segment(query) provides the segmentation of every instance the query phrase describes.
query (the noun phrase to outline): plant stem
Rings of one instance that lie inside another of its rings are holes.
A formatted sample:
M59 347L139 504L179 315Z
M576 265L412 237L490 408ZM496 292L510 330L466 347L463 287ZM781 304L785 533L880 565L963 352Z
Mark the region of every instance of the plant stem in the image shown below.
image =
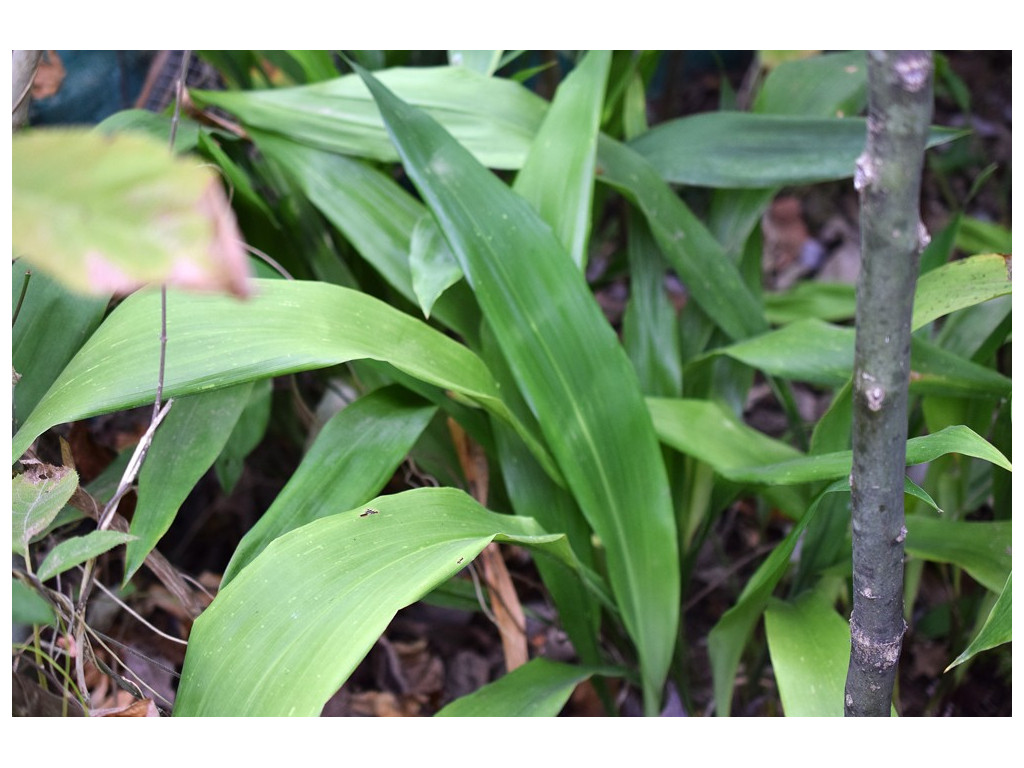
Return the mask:
M31 270L27 270L24 275L23 282L19 297L13 314L12 323L12 327L15 325L20 313L27 291L30 279L32 275Z
M924 152L932 110L932 58L930 52L910 51L887 52L873 51L868 54L869 107L867 148L857 163L855 182L861 196L862 265L857 289L856 338L852 432L853 464L851 476L853 549L853 610L851 618L851 656L845 692L846 716L889 716L905 624L903 616L904 487L911 320L919 257L927 238L919 218L919 192Z
M152 421L156 421L162 405L165 370L165 364L167 340L167 288L165 282L161 287L161 319L160 352L157 387L152 416ZM177 130L180 119L181 104L191 56L191 51L187 50L183 52L180 71L175 90L175 105L170 127L169 148L173 155Z

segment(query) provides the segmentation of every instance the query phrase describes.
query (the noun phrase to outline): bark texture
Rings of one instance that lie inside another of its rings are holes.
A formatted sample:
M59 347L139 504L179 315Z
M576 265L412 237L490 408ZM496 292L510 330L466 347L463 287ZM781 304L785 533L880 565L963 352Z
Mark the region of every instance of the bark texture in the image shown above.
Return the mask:
M868 53L869 110L867 147L857 164L855 183L861 195L862 260L857 290L856 345L854 366L853 463L851 476L853 549L853 610L851 618L851 656L845 692L846 716L889 716L905 624L903 617L904 487L911 321L920 252L928 240L919 215L920 184L926 140L932 113L932 58L929 51L873 51Z

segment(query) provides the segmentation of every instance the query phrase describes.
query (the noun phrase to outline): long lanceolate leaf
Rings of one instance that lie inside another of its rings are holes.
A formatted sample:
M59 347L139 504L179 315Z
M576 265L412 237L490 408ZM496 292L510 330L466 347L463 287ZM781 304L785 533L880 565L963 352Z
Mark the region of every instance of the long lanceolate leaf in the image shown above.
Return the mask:
M175 716L316 716L364 657L398 611L456 574L494 539L528 546L578 568L564 536L547 534L533 519L489 512L463 492L450 488L422 488L371 500L368 506L347 510L314 521L276 539L226 586L193 625L174 711Z
M847 178L854 174L856 159L864 149L867 132L866 120L859 118L836 119L721 111L695 115L663 123L632 141L630 146L653 164L666 180L676 183L729 188L758 188L811 183ZM945 128L933 128L928 137L928 147L936 146L963 136L966 132Z
M360 358L382 360L419 379L443 388L464 401L482 406L509 423L521 435L550 475L561 478L545 448L509 413L485 364L469 350L430 327L368 295L324 283L256 279L253 298L242 303L229 297L169 293L167 318L168 340L163 395L174 397L298 371L325 367ZM160 324L160 293L148 291L133 295L115 310L73 359L14 437L11 455L17 460L39 434L54 425L153 401L158 375Z
M617 189L632 201L647 219L649 227L666 259L682 278L694 299L711 319L732 339L739 340L766 331L768 327L757 299L744 283L735 265L730 262L721 246L703 224L660 177L654 167L643 157L627 146L602 135L598 145L598 173L601 180Z
M285 533L315 520L355 506L377 494L381 490L437 410L396 385L375 390L342 409L325 424L294 474L270 507L242 539L224 573L222 584L226 584L274 540Z
M544 112L545 102L527 89L508 79L488 77L464 67L389 68L378 76L405 99L431 113L482 162L493 168L513 169L521 166ZM397 159L372 99L358 77L349 75L313 85L260 91L228 91L192 92L198 104L219 106L236 114L245 124L265 130L283 132L305 144L338 153L356 155L387 162Z
M138 538L128 543L125 558L125 584L129 580L171 525L185 499L221 453L248 400L253 384L249 382L235 387L223 388L178 400L156 432L139 475L137 501L131 524L131 533Z
M606 550L611 584L640 657L647 712L656 712L678 625L679 591L675 530L664 466L634 372L581 275L551 231L522 199L481 166L431 118L399 100L369 75L363 74L375 98L408 172L435 215L467 277L568 484Z
M449 704L437 713L436 717L496 717L557 716L578 684L589 678L596 672L610 671L592 667L573 666L538 657L490 684Z
M591 51L560 86L514 185L516 192L532 203L543 219L549 223L575 263L583 269L586 259L586 247L589 235L596 148L602 103L611 59L611 51Z

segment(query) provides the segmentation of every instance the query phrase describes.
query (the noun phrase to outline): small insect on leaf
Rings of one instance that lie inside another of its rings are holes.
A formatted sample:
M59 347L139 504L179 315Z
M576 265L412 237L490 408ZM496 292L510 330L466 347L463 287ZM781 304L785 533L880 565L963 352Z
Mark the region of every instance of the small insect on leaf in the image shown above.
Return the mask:
M360 517L366 517L366 516L379 514L379 510L372 508L367 507L364 512L360 514Z
M460 557L457 561L457 564L461 564L464 560L464 557Z

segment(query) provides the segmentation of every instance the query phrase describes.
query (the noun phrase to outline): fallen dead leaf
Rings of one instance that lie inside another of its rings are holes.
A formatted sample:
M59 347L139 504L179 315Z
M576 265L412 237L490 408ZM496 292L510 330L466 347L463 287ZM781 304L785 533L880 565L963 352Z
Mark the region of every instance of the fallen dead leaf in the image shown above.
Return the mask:
M140 700L132 700L132 702L126 705L105 709L95 709L90 712L90 716L95 717L161 717L153 701L149 698Z

